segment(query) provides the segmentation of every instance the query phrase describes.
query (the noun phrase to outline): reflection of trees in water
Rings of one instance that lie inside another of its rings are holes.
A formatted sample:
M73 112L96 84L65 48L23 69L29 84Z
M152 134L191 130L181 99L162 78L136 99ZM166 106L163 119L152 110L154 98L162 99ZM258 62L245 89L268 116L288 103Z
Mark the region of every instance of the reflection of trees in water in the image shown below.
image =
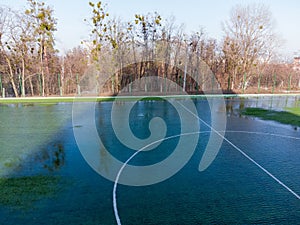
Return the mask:
M232 116L241 116L241 114L240 112L244 110L247 104L248 103L244 101L246 100L242 98L238 99L234 98L230 98L226 100L226 109L227 115Z
M103 166L105 171L102 172L110 173L109 172L109 171L111 164L111 160L108 160L111 158L109 158L107 153L105 149L102 147L101 146L99 150L100 152L100 165L105 165Z
M40 162L42 163L43 167L44 168L51 172L52 172L61 168L65 163L65 153L63 145L60 143L56 144L54 144L50 146L46 149L43 149L37 156L35 160L35 161Z
M227 115L230 116L241 116L240 112L246 109L247 108L261 108L271 110L275 110L285 111L285 108L294 107L299 107L299 102L300 104L299 98L297 95L296 97L290 96L278 96L280 97L272 96L265 96L260 97L250 97L240 98L238 97L226 98L225 103L226 101L226 107Z
M231 115L233 112L233 102L232 101L228 101L227 99L226 104L226 110L229 115Z

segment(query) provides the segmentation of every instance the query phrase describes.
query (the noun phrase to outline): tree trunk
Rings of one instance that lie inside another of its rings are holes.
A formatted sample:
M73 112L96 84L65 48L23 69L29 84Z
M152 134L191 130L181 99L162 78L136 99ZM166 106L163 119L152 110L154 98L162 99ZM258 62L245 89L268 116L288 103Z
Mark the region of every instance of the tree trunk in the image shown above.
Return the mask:
M184 70L183 86L182 89L183 87L183 92L187 91L186 90L186 81L187 73L187 69L189 58L188 56L189 52L188 46L186 46L186 56Z
M31 92L31 96L34 96L34 91L31 77L30 75L29 80L30 88Z
M39 69L41 69L40 73L41 71L41 76L42 80L41 85L42 95L44 98L45 94L45 88L44 90L45 84L45 80L43 66L42 52L41 54L41 60L40 58L41 62L40 61L41 65L41 68Z
M45 85L44 88L45 86L45 91L46 95L49 95L50 93L50 89L51 85L49 79L50 75L49 68L48 55L47 48L48 47L44 46L44 54L45 70L45 78L47 78L47 79L44 85Z
M13 73L11 64L9 59L6 57L6 59L9 69L9 79L12 85L15 97L19 97L17 88L16 87L13 77Z
M25 97L25 62L23 57L22 60L22 85L21 96L24 97Z
M62 97L64 94L65 90L64 85L65 87L64 80L65 75L64 64L64 60L62 66L62 71L60 79L61 79L61 91Z
M40 51L40 71L42 80L41 85L41 92L43 98L45 95L45 78L44 74L43 61L43 56L44 46L43 48L44 44L42 40L41 41L40 46L41 44Z
M234 90L236 81L237 74L236 76L236 71L234 71L231 82L232 82L231 85L231 90ZM235 70L236 70L236 69L235 68Z

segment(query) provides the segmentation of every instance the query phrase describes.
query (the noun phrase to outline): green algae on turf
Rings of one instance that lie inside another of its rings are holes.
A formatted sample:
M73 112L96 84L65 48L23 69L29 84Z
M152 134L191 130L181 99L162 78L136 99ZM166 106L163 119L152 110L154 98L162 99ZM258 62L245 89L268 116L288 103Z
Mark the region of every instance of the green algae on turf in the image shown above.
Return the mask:
M18 209L28 209L34 206L34 203L45 198L55 197L57 193L61 190L62 186L60 183L60 177L56 176L52 176L36 175L38 176L16 177L4 178L0 178L0 204L3 205Z
M13 171L24 163L27 158L43 150L45 145L49 144L53 138L57 136L61 130L71 118L71 112L72 108L71 105L56 105L42 106L38 105L30 106L20 105L0 105L0 147L0 178L15 172Z

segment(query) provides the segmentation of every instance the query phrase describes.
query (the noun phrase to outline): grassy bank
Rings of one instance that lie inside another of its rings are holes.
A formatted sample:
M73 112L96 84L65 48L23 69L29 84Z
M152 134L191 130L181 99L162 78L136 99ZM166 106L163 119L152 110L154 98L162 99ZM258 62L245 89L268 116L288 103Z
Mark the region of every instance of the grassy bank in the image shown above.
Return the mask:
M66 97L49 97L39 98L41 97L33 98L10 98L0 99L0 104L8 104L29 103L49 104L62 103L83 102L99 102L116 101L114 100L123 101L133 101L138 100L142 97L148 100L161 100L162 98L158 96L119 96L117 97Z
M196 95L163 95L156 95L158 96L147 95L139 96L135 95L129 96L124 96L120 95L116 96L94 96L96 97L91 96L83 97L61 97L57 96L53 97L36 97L14 98L0 98L0 104L5 104L28 103L42 103L49 104L53 103L70 102L101 102L118 100L119 101L133 101L138 100L142 98L146 100L161 100L162 98L171 99L180 99L187 98L197 99L212 98L216 97L221 98L231 98L235 97L239 98L258 97L268 97L275 96L273 97L286 96L300 96L300 94L218 94ZM142 94L147 94L146 92Z
M31 104L29 103L48 104L62 103L83 102L105 102L118 100L116 101L134 101L142 99L145 100L156 100L156 101L164 99L162 98L169 99L173 99L194 98L202 98L211 97L213 96L197 95L175 95L165 96L161 95L163 96L109 96L87 97L40 97L18 98L0 98L0 104L11 104L26 103ZM214 96L217 97L223 97L223 95L217 95L219 96Z
M285 109L292 113L296 115L300 116L300 107L296 107L292 108L287 108Z
M257 117L264 120L270 120L279 122L283 124L289 124L291 125L300 127L300 108L296 107L294 108L286 108L287 111L280 111L270 110L259 108L247 108L241 112L244 115Z

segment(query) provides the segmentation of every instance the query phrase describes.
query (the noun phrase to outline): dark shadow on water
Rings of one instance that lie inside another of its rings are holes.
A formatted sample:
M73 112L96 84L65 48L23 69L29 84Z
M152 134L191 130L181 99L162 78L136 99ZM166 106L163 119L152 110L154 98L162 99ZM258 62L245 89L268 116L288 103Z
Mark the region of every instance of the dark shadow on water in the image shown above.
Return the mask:
M65 162L65 154L64 147L62 143L56 143L52 145L51 144L48 148L41 150L43 151L38 152L34 160L37 164L42 164L45 169L51 172L53 172L60 169L60 168L64 166Z
M65 164L65 152L63 144L58 142L53 144L48 144L47 147L28 156L14 171L14 172L5 177L0 178L0 205L6 206L13 209L17 209L26 210L34 208L35 202L49 198L55 198L67 183L61 177L58 172Z

